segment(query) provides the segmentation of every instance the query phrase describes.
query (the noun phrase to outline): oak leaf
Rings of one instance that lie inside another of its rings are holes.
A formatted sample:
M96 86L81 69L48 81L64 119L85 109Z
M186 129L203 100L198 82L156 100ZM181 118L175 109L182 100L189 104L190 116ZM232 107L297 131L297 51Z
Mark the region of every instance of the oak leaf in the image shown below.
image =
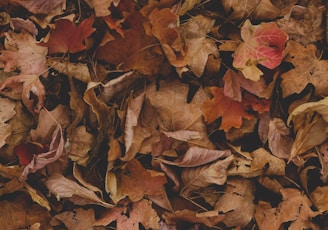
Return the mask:
M67 19L60 19L54 22L55 29L50 32L50 37L47 42L43 42L38 45L42 46L49 48L49 54L62 53L76 53L82 51L86 49L86 47L83 42L87 38L93 33L96 29L92 27L94 20L93 16L85 19L77 26L71 21Z
M281 63L283 56L283 52L285 48L285 44L288 39L288 35L282 30L277 26L275 22L266 23L262 23L258 25L252 25L250 21L247 19L241 29L241 37L244 41L239 45L234 54L233 66L238 69L243 73L246 78L255 81L259 80L261 75L264 73L255 66L258 64L260 64L270 69L274 69Z
M250 119L252 116L246 112L244 107L240 102L232 100L224 95L224 89L216 87L210 87L209 89L213 95L212 100L204 101L202 105L203 113L204 118L207 123L211 123L220 117L222 117L222 121L220 127L221 130L228 131L232 127L240 128L242 124L242 118Z
M137 159L133 159L128 162L122 171L121 180L121 185L122 193L126 195L134 202L141 200L145 195L158 195L162 194L162 188L167 182L166 177L161 173L151 170L146 170Z
M145 229L159 229L159 222L160 218L158 216L156 212L152 207L152 202L145 199L139 201L131 204L131 208L125 207L127 206L121 207L117 207L109 209L102 214L101 217L94 222L94 226L106 226L112 222L116 220L116 230L123 230L127 229L132 230L139 230L139 223L141 223Z

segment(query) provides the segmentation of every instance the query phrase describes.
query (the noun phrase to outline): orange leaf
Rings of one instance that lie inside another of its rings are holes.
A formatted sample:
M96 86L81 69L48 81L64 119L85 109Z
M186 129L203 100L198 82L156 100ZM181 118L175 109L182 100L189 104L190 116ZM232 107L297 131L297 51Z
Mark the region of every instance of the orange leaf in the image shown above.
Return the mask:
M77 27L71 20L65 19L60 19L55 22L55 29L51 31L51 36L47 43L40 43L41 46L49 47L49 54L60 53L76 53L84 50L87 47L83 43L85 39L91 35L96 29L91 26L94 22L94 18L92 16L82 21Z
M167 181L165 176L161 175L157 172L150 170L146 170L141 164L138 160L134 159L127 163L126 167L123 169L121 181L122 181L122 193L128 195L131 200L135 202L142 199L146 195L158 195L162 194L162 187Z
M254 111L256 111L260 114L261 114L270 110L271 100L259 98L255 96L254 95L249 93L245 93L244 98L243 96L243 101L244 105L250 105Z
M204 109L203 115L207 123L213 123L217 118L222 117L222 122L220 128L226 131L233 127L240 128L242 124L242 118L250 119L251 115L246 112L244 108L242 103L233 100L229 98L224 95L224 89L216 87L209 87L210 90L214 97L210 100L204 102L202 105L203 111Z

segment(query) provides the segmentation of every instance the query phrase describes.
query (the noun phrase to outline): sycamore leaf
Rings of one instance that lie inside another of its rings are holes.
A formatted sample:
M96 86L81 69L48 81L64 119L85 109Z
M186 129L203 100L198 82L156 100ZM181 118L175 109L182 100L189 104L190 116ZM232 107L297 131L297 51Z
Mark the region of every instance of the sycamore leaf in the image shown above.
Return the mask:
M122 193L128 196L131 200L135 202L140 200L146 195L158 195L162 194L162 188L167 182L166 178L163 174L152 170L146 170L137 159L133 159L126 164L122 171L121 180L121 185Z
M62 4L67 2L64 0L39 0L35 1L35 0L30 1L20 0L12 0L12 2L16 3L22 6L32 13L35 14L48 14L55 8L59 5Z
M224 159L208 165L191 168L185 169L183 170L181 175L184 186L181 191L182 194L188 194L190 191L199 189L200 188L205 187L211 184L221 185L225 183L227 178L227 169L232 161L234 159L232 155Z
M223 5L226 12L231 12L232 9L232 14L228 16L232 20L238 20L251 17L251 18L260 20L263 19L267 20L269 19L273 19L279 16L280 12L280 9L279 9L272 4L270 0L250 0L240 5L240 1L236 0L222 0L222 5Z
M231 151L229 150L211 150L195 146L191 146L188 150L183 156L183 158L177 160L172 162L167 160L161 159L159 160L162 162L169 165L173 165L181 167L194 167L203 165L221 158L229 157L227 156L231 155Z
M0 98L1 109L0 110L0 124L1 128L0 139L0 148L4 145L5 145L7 137L11 134L12 130L10 129L12 128L11 125L6 123L8 121L13 117L14 117L16 113L15 108L15 103L9 99L5 98Z
M262 23L259 25L252 25L250 21L247 19L241 29L241 36L243 41L238 47L234 54L233 66L238 69L243 73L246 78L255 81L259 80L262 74L256 66L258 63L270 69L274 69L276 67L281 63L282 59L283 52L285 48L285 43L288 39L288 35L282 30L273 22L267 23Z
M76 53L82 51L86 49L86 47L83 43L85 39L89 37L96 29L92 27L94 21L94 17L92 16L86 19L85 19L77 26L71 21L67 19L60 19L55 22L55 28L51 32L49 40L45 43L43 42L39 45L49 48L49 54L62 53Z
M104 207L112 207L114 206L110 204L105 202L98 197L93 191L85 187L80 185L74 181L67 178L60 174L57 173L52 175L45 181L45 184L49 190L49 192L53 193L57 198L58 200L62 198L72 198L73 203L76 202L76 204L95 204L100 205ZM74 197L79 198L74 200Z
M106 226L112 222L116 220L116 229L119 230L127 230L125 229L134 230L139 230L139 223L141 223L145 229L159 229L159 223L160 219L155 211L152 207L152 202L145 199L139 201L131 204L131 210L127 207L117 207L109 209L102 214L101 217L94 222L94 226Z
M240 102L232 100L224 95L224 89L216 87L210 87L209 89L213 95L212 100L204 101L202 105L203 113L206 122L211 123L220 117L222 117L222 121L220 127L221 130L228 131L232 127L240 128L242 124L242 118L250 119L252 116L246 112L243 106Z
M328 95L328 83L327 78L325 73L328 71L328 60L321 60L316 56L317 49L315 45L311 44L304 46L299 43L294 41L289 41L286 49L288 52L285 61L293 64L295 68L292 69L286 72L281 75L282 80L281 85L283 95L281 96L286 97L295 93L299 95L306 86L306 85L310 83L314 85L315 89L315 95L325 96Z
M232 178L227 181L227 186L225 190L223 195L219 198L214 208L219 213L224 213L224 218L222 222L226 224L227 227L244 227L250 222L253 217L255 210L255 206L253 202L254 198L254 193L255 189L254 185L250 180L238 178Z
M93 229L93 223L95 222L95 218L94 209L91 208L86 210L82 208L78 208L71 211L62 212L58 214L53 217L61 222L65 225L67 229L89 230Z
M260 96L260 93L266 89L266 84L264 79L262 78L255 82L249 79L246 79L243 74L239 71L234 71L230 69L228 70L227 70L223 78L224 82L224 95L236 101L242 102L242 90L240 89L244 89L249 92L257 96Z
M316 225L310 220L320 213L315 212L310 208L312 204L308 197L304 194L303 194L298 190L291 188L285 188L280 190L283 198L283 201L279 203L278 207L274 208L271 208L270 204L263 204L263 203L256 207L255 218L260 230L274 230L279 229L282 224L286 222L291 222L291 223L288 229L292 230L296 230L301 228L306 229L318 229Z

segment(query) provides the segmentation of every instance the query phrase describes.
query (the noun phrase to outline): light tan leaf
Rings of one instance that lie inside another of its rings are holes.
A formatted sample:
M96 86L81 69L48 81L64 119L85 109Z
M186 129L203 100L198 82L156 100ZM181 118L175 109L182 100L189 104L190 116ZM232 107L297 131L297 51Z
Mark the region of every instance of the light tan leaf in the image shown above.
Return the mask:
M10 124L6 123L9 120L13 117L14 117L16 113L15 108L16 104L12 101L10 99L4 98L0 98L1 109L0 110L0 126L1 130L0 137L0 148L5 145L7 137L11 135L12 131L12 127Z
M172 161L165 160L163 159L158 159L162 162L169 165L173 165L181 167L195 167L203 165L219 159L227 157L231 155L231 151L229 150L211 150L195 146L191 146L187 151L183 156L183 157L179 159L172 162Z
M188 194L190 191L199 189L200 188L205 187L211 184L221 185L225 183L227 179L227 169L232 161L234 156L229 156L223 160L219 160L216 162L208 165L197 167L185 169L183 170L181 175L184 186L181 191L182 194Z
M94 226L105 226L109 224L114 221L116 221L116 230L139 230L139 223L141 223L145 229L159 229L159 221L160 219L155 211L152 207L152 202L145 199L143 199L135 203L131 204L132 210L130 210L126 207L116 207L105 211L100 218L95 221Z
M254 177L262 175L278 175L282 176L285 175L285 169L286 165L285 161L274 156L267 151L263 147L255 150L250 154L253 159L246 159L243 157L236 158L231 167L228 171L228 175L238 175L243 177L248 178Z
M240 5L240 1L236 0L223 0L222 3L224 7L226 12L231 12L232 9L232 13L229 18L232 20L238 20L246 18L251 18L261 20L266 19L264 20L273 19L280 15L280 10L272 4L270 0L250 0Z
M109 9L109 7L113 4L116 8L121 0L91 0L91 3L94 9L96 17L102 17L110 15L111 13Z
M71 137L69 141L70 144L68 150L68 158L80 165L86 166L88 159L89 158L88 153L91 149L93 145L94 139L92 134L86 131L86 127L84 125L76 127L72 132Z
M253 202L254 198L254 193L255 189L254 185L250 180L237 178L227 180L227 187L224 194L219 198L216 204L214 209L219 213L225 213L224 218L222 222L226 224L227 227L244 227L250 222L253 217L255 210L255 206Z
M320 212L324 212L328 211L328 195L327 197L328 190L328 186L319 186L311 193L311 197L313 202L316 207Z
M296 67L286 72L281 75L282 80L281 85L282 91L282 95L284 98L291 95L295 93L299 94L309 83L313 84L315 88L315 94L319 96L328 96L328 86L326 74L325 74L328 70L328 61L319 59L316 54L317 50L316 46L312 44L307 45L306 47L297 42L291 40L288 42L286 50L289 51L283 61L290 62Z
M186 0L186 2L185 0L179 9L178 14L180 16L184 15L188 11L194 8L197 4L201 2L201 0Z
M93 230L93 223L95 222L95 218L94 209L91 208L86 210L82 208L78 208L71 211L62 212L52 217L60 221L65 225L67 229L91 230Z
M58 198L56 199L65 198L70 198L74 196L76 196L84 200L84 204L97 204L106 207L112 207L114 206L110 204L105 202L98 197L94 192L80 185L72 180L65 178L63 175L59 174L54 174L48 178L45 182L45 184L51 193L52 193Z

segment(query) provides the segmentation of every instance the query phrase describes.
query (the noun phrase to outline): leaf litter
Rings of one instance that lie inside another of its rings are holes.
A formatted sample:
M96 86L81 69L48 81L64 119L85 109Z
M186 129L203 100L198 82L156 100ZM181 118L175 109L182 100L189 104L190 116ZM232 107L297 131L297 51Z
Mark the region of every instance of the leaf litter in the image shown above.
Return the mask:
M325 229L328 225L327 207L328 171L327 65L327 27L324 21L328 5L322 0L294 1L251 0L243 3L234 0L210 1L188 0L133 1L129 0L60 0L40 1L2 0L0 4L0 50L0 195L2 226L7 229L171 229L292 229Z

